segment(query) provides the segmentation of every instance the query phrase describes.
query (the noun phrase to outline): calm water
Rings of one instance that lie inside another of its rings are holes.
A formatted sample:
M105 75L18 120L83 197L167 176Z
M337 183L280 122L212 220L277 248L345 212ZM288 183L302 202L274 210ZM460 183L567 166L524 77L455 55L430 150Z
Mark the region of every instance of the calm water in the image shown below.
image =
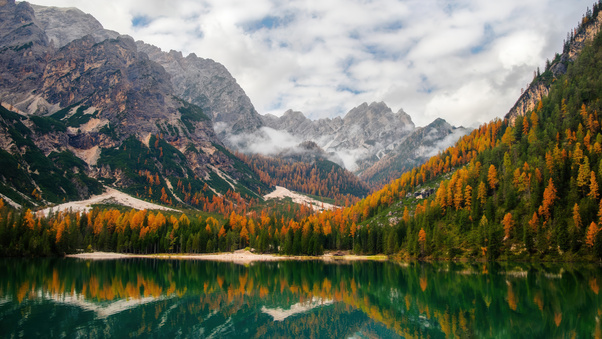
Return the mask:
M34 260L0 259L0 337L129 337L134 336L175 337L249 338L258 337L323 338L468 337L589 338L601 335L602 300L599 289L602 279L602 271L598 265L555 265L411 264L379 263L325 264L321 262L296 262L262 263L246 266L227 263L141 259L131 260L87 261L75 259Z

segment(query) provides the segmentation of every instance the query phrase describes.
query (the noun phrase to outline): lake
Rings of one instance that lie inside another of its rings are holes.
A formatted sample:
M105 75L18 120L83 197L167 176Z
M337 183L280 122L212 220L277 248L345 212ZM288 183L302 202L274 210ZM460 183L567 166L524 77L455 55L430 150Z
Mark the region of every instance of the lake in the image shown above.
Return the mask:
M319 261L293 261L258 263L246 266L231 263L185 260L136 259L96 261L76 259L0 259L0 337L127 337L136 336L159 337L252 338L394 338L398 337L463 338L467 337L540 338L584 338L601 337L602 300L599 286L602 282L602 268L593 264L490 264L361 262L343 263L326 263Z

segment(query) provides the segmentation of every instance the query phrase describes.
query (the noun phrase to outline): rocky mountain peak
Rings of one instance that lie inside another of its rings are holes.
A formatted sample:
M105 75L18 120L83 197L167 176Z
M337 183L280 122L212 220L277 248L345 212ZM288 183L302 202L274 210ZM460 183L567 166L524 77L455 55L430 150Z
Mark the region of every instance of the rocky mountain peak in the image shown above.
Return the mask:
M309 120L302 112L289 109L283 114L281 119L284 123L284 125L289 126L291 126L295 124L302 124L308 122Z
M113 31L107 30L91 15L87 14L76 8L65 8L31 5L35 13L35 17L40 22L40 27L44 30L50 41L53 41L55 47L59 48L64 46L70 42L87 35L91 35L97 43L107 39L116 38L119 34Z
M210 59L204 59L197 56L193 53L185 57L178 51L163 52L160 48L139 41L134 50L141 52L140 57L147 55L150 59L163 67L169 75L174 94L178 97L201 107L214 123L221 139L227 143L227 135L258 130L263 124L260 117L254 108L250 100L236 81L224 66ZM23 8L24 14L30 22L35 22L34 28L39 30L39 40L46 39L46 44L51 43L58 49L86 36L91 36L95 43L99 43L109 39L117 39L120 35L116 32L104 29L102 25L93 17L75 8L48 7L19 3ZM5 6L15 6L14 0L5 0ZM29 41L21 42L17 41L12 44L23 45ZM14 23L8 22L7 26L14 27ZM6 22L0 22L1 27Z
M235 163L234 156L225 149L215 133L211 119L199 107L181 99L177 92L171 76L162 65L150 59L148 54L140 50L136 42L130 36L87 34L91 30L103 31L98 21L78 10L37 7L35 11L27 2L4 1L0 7L0 93L4 119L0 119L0 145L25 172L33 164L21 156L20 152L35 152L41 159L56 152L84 162L78 170L85 175L110 179L114 185L135 190L134 183L140 179L142 168L165 177L174 175L183 180L197 180L195 185L203 181L218 192L225 193L224 187L235 187L215 177L226 176L234 181L254 175L249 169ZM42 193L56 201L56 193L70 184L52 188L42 187ZM35 184L41 184L33 168L25 192L31 192ZM30 136L27 141L13 132L15 128ZM181 54L171 53L178 63L182 61ZM145 159L132 160L132 153ZM76 33L71 25L82 28ZM49 34L57 39L49 43ZM221 93L225 101L229 93Z
M179 52L174 51L164 52L154 46L139 41L137 45L139 50L147 54L149 58L163 66L170 75L175 94L179 97L201 107L214 123L216 130L223 141L228 143L227 135L236 134L255 131L263 125L262 120L243 90L224 66L210 59L201 58L191 53L185 57Z
M442 118L436 118L435 120L425 127L429 128L446 129L450 129L455 128L445 120Z
M280 118L270 115L263 116L263 120L266 126L278 130L283 130L302 141L313 141L326 152L334 155L337 159L341 159L347 169L353 170L377 159L379 154L401 142L415 127L410 117L402 110L395 114L384 102L372 102L371 104L363 103L349 111L343 118L337 117L333 119L325 118L313 121L305 117L303 113L291 110L286 111Z
M373 117L379 115L392 113L391 109L383 102L373 102L369 105L365 102L360 105L352 109L344 116L344 120L350 121L351 120L355 120L362 119L366 117Z
M286 110L283 115L283 117L286 117L286 119L294 119L305 120L306 118L304 114L302 112L298 111L294 111L292 109Z
M396 115L384 102L373 102L370 104L364 103L354 108L347 113L343 119L345 125L349 125L360 124L369 129L382 128L386 129L392 126L409 130L413 129L415 126L411 119L411 117L401 109L400 109Z

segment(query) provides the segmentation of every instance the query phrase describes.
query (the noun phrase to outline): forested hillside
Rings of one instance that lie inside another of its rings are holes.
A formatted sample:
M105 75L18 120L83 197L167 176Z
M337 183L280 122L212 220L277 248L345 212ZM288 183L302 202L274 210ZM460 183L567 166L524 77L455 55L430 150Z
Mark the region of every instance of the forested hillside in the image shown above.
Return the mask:
M527 116L518 116L512 125L509 120L497 120L482 126L460 140L452 147L373 194L350 209L346 223L357 222L362 225L354 248L361 252L401 252L411 256L450 257L534 259L566 259L589 258L594 255L602 256L602 237L598 226L602 220L602 207L599 184L602 179L602 138L599 112L602 112L602 38L599 34L592 43L585 47L575 62L567 62L558 57L554 63L566 62L567 72L557 79L549 70L556 64L548 64L548 68L535 81L548 77L551 84L549 92ZM428 199L417 199L406 196L425 187L437 187L435 194ZM598 13L600 6L596 5L576 31L587 29L587 25ZM379 234L375 239L371 240L374 233Z
M360 181L355 175L336 164L325 159L315 159L312 163L300 162L287 159L270 157L257 154L247 155L237 153L237 156L258 174L262 182L270 186L278 185L293 190L312 195L334 199L336 204L342 206L347 206L350 202L355 203L361 198L366 196L369 191L367 185Z
M602 179L602 132L600 119L602 91L602 36L598 34L592 42L586 45L575 60L556 58L535 80L550 83L549 92L526 114L484 124L459 140L456 144L350 207L314 214L308 208L291 205L248 205L232 196L217 208L209 209L205 203L198 204L214 214L190 213L165 216L159 213L144 211L95 210L85 214L67 213L37 216L30 211L18 212L0 202L0 238L3 255L58 254L84 248L144 253L165 252L202 252L252 247L261 252L278 252L286 254L318 254L325 250L353 250L358 253L383 253L418 258L445 258L551 260L594 260L602 255L602 205L600 186ZM600 6L596 5L586 16L576 32L588 29L597 19ZM550 71L559 67L567 68L562 75ZM278 180L265 172L262 181ZM186 189L185 183L177 183L176 191Z

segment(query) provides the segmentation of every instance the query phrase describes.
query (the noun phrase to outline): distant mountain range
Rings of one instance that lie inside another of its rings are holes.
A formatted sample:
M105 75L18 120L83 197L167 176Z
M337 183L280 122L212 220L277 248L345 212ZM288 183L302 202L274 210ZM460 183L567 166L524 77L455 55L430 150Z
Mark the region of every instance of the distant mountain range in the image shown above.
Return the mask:
M459 138L471 130L461 127L453 127L440 117L426 127L416 127L409 115L401 109L396 114L383 102L374 102L370 104L364 103L352 109L342 118L311 120L307 118L300 112L288 110L280 117L265 114L262 119L266 127L290 133L293 137L303 141L313 141L331 156L331 160L337 162L357 174L367 182L376 185L385 183L397 177L404 171L423 162L433 155L449 146Z

